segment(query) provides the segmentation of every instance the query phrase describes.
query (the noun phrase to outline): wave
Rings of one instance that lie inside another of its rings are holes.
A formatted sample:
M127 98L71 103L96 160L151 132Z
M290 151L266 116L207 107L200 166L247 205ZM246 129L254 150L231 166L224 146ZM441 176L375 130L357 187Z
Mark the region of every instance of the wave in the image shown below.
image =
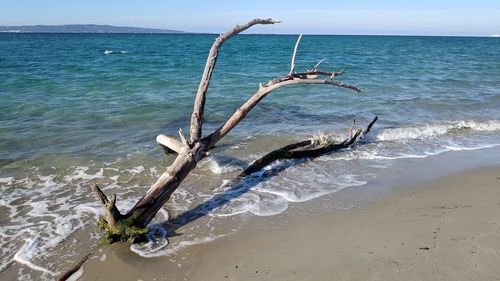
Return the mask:
M500 120L489 120L484 122L470 121L458 121L449 123L427 124L419 126L414 126L399 128L393 128L383 129L377 133L375 138L380 141L394 141L407 140L422 139L444 135L448 133L465 130L478 131L495 131L500 130Z
M406 102L418 100L421 97L409 97L407 98L397 98L391 99L391 101L389 102L393 103Z
M126 51L119 51L109 50L105 50L104 53L105 55L118 54L126 54L130 52Z
M202 162L200 166L203 168L208 168L212 173L220 175L238 171L242 171L247 164L247 163L238 159L225 156L209 156L206 160Z

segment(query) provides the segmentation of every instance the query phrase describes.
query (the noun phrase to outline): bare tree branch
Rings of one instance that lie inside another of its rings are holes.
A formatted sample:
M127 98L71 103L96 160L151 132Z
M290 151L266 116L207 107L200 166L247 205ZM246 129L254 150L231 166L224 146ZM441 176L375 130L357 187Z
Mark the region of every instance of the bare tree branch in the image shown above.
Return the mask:
M245 177L262 169L273 162L280 159L293 159L315 157L343 149L348 148L354 144L356 140L357 140L368 133L373 125L378 119L376 116L363 131L363 135L361 129L357 129L355 133L350 136L350 137L339 143L332 141L320 142L316 142L312 139L307 140L287 145L264 155L255 161L238 176L240 178Z
M179 153L183 145L182 142L180 142L176 139L167 135L161 134L156 137L156 141L164 151L166 154L170 154Z
M337 72L322 71L315 69L314 69L301 73L297 73L293 74L293 77L300 78L310 78L311 80L311 76L325 76L331 78L329 79L334 79L334 78L343 74L344 74L344 70Z
M319 66L325 59L326 58L321 59L313 68L313 70L316 70Z
M294 50L291 61L291 68L289 74L289 75L293 75L295 71L295 61L296 55L300 41L302 37L302 34L300 34L297 40L295 45Z
M289 77L286 79L282 79L272 80L278 82L271 82L266 86L259 89L252 97L233 113L233 115L220 127L208 136L203 139L206 143L208 147L212 147L233 129L256 105L271 92L276 89L287 85L306 84L325 84L353 90L360 92L361 90L354 86L331 80L318 80L306 78L297 78Z
M212 75L218 56L219 50L223 43L235 35L257 24L274 24L280 22L269 18L267 19L254 19L242 25L237 25L231 30L221 35L216 39L211 48L208 56L206 64L199 86L194 104L194 107L191 118L190 137L191 146L195 142L200 140L202 133L202 127L206 95Z
M181 140L181 144L182 143L184 147L189 147L189 144L185 136L184 135L182 128L179 128L178 133Z
M376 116L372 121L365 129L361 134L360 138L364 138L364 137L370 130L374 124L378 119L378 116Z
M111 200L109 200L102 190L101 190L97 184L93 183L92 182L91 187L91 188L94 193L98 198L103 206L104 210L104 218L109 226L113 228L117 228L118 222L118 220L122 218L122 216L116 206L116 196L117 195L113 194Z
M349 130L349 138L352 138L353 136L354 130L353 132L355 124L355 122L357 121L353 120L352 124Z

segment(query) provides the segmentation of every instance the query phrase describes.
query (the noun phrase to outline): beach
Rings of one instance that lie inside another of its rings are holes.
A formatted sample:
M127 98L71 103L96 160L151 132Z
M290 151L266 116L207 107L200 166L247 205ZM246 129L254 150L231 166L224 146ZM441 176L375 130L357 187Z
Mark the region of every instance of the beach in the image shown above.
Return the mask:
M113 245L100 248L83 267L80 280L500 280L500 270L500 166L474 169L393 191L385 197L355 208L314 215L291 216L287 213L269 218L257 217L236 233L210 242L193 246L170 257L147 259L136 257L123 245Z

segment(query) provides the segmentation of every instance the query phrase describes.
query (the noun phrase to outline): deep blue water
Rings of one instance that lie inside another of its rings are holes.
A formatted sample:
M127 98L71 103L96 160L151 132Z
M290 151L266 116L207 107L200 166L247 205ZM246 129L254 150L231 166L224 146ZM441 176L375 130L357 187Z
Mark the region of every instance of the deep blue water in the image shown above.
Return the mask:
M65 267L44 254L65 243L75 230L84 230L95 234L92 241L97 241L95 220L99 207L86 188L90 181L99 181L122 198L130 198L129 205L147 188L168 163L154 142L156 135L162 133L176 135L179 127L187 132L192 105L208 52L216 35L83 34L0 34L0 188L2 192L0 211L9 215L0 219L0 244L3 249L0 256L0 273L17 263L46 268L45 278ZM261 201L249 196L218 210L224 215L247 212L257 215L270 215L285 210L288 203L306 201L347 187L365 184L370 180L362 174L376 176L378 169L389 167L392 160L402 158L424 158L445 152L488 148L500 145L500 38L372 36L305 36L302 40L297 56L297 71L309 69L325 57L319 69L347 71L338 80L359 86L365 91L360 95L348 90L322 86L301 86L282 88L269 95L227 138L228 145L217 152L227 158L212 157L200 165L200 170L168 207L174 211L185 210L210 197L223 179L231 179L231 173L241 168L231 157L247 164L274 146L316 134L344 135L354 118L362 126L377 114L380 118L365 146L297 169L260 185L255 192ZM228 41L222 48L210 87L205 112L205 132L213 130L258 89L258 84L288 74L296 36L244 35ZM318 175L315 180L307 177L312 171ZM197 189L201 181L207 185Z

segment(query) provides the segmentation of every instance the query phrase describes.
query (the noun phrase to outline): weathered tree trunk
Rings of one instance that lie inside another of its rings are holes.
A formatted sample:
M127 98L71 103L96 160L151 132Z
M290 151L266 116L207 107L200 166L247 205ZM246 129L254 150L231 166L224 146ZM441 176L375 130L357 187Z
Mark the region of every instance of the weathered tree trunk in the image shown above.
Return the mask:
M104 216L100 220L99 225L106 230L106 236L110 242L127 240L133 242L144 237L149 223L160 209L169 199L172 194L206 154L210 150L225 136L264 98L275 89L288 85L305 84L318 84L335 86L361 92L357 87L335 81L334 78L344 73L336 72L321 71L317 69L321 61L311 70L300 73L295 73L295 59L301 36L297 41L294 50L291 63L291 69L288 75L271 80L265 85L260 84L258 91L233 113L224 124L214 131L202 138L202 127L206 95L221 45L235 35L257 24L274 24L279 22L271 19L255 19L243 25L236 25L233 29L217 38L210 50L195 100L191 120L189 141L179 128L179 135L180 141L170 136L164 135L159 135L156 140L166 154L178 154L174 161L158 179L141 199L127 212L123 215L117 208L115 194L110 201L96 184L92 184L92 189L104 206ZM351 145L361 132L357 132L355 138L351 137L352 142L315 148L309 151L286 149L285 156L290 154L295 157L310 157L326 153L341 146L343 147ZM318 79L321 75L326 79ZM283 157L284 153L277 156ZM294 146L299 147L300 143Z

